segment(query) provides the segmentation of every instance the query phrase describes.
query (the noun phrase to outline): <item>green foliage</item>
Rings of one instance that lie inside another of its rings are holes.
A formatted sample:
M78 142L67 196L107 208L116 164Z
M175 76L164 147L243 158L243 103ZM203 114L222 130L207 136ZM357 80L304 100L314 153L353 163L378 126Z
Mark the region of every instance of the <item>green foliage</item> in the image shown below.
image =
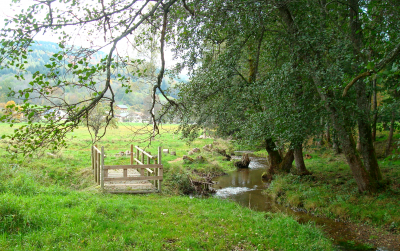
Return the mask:
M174 126L163 126L166 133L163 137L158 136L146 150L154 153L159 145L177 152L177 156L163 153L164 174L163 193L148 195L113 195L100 193L93 180L90 162L90 150L91 140L86 129L81 128L68 135L69 148L62 151L26 159L18 158L11 161L4 151L0 152L0 232L0 250L23 249L35 250L52 249L101 249L114 250L135 249L164 250L168 249L227 250L238 248L248 250L273 249L296 250L333 250L332 243L313 224L299 224L292 218L279 214L271 214L267 220L263 212L255 212L228 201L215 198L204 199L193 197L172 195L183 193L188 188L187 177L193 177L193 169L203 172L228 170L233 167L226 162L221 162L220 156L203 153L207 161L184 166L182 160L178 159L189 150L185 142L177 139L177 135L168 132L178 127ZM129 149L130 141L127 136L131 131L127 128L133 124L125 124L117 129L110 129L108 134L98 144L106 147L106 164L129 164L129 158L112 156L117 152ZM192 144L192 148L212 143L214 139L197 139ZM6 124L0 124L0 129L6 133L13 132ZM221 148L226 146L227 142L216 140ZM3 147L7 140L1 139L0 143Z
M310 213L317 215L345 221L368 224L380 227L392 232L399 232L400 216L398 209L400 194L399 186L400 182L400 173L398 167L400 161L381 161L380 165L385 176L391 177L391 182L387 189L372 195L364 194L360 195L357 189L350 170L345 164L343 156L333 156L330 151L326 150L321 152L315 152L311 153L312 159L306 160L307 169L313 173L313 176L279 175L275 176L270 186L267 191L274 199L283 204L292 207L305 209Z
M100 137L104 136L105 134L105 128L108 128L107 127L116 129L118 128L117 119L113 117L111 111L107 109L109 109L109 107L104 104L100 103L99 102L94 109L90 111L89 115L87 116L83 122L84 125L90 130L94 132L94 136L93 140L97 140ZM104 131L101 135L99 135L100 130Z

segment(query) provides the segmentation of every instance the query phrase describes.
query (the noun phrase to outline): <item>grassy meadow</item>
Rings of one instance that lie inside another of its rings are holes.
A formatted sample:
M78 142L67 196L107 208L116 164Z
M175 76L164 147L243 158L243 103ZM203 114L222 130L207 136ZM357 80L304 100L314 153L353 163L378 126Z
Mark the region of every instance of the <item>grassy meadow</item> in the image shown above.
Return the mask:
M155 138L151 145L143 141L144 137L131 138L138 125L122 125L117 129L108 129L107 135L96 145L105 146L106 154L105 164L129 164L129 157L114 157L115 153L130 149L130 144L138 145L152 153L160 146L176 152L176 156L163 153L164 175L163 190L162 194L138 195L121 195L103 194L93 180L90 159L91 138L86 128L79 128L68 136L69 147L59 152L43 152L32 158L12 158L4 150L8 140L0 140L0 250L182 250L333 250L332 242L317 228L311 224L300 224L286 215L255 212L231 202L214 198L198 198L181 195L190 192L188 185L188 175L192 178L202 178L198 174L207 173L219 174L233 169L233 164L223 160L223 156L213 153L199 153L205 158L204 162L185 163L181 158L190 149L212 143L217 147L231 151L232 147L227 141L208 139L197 139L189 145L172 132L177 126L163 126L162 135ZM13 129L6 124L0 124L0 133L11 133Z

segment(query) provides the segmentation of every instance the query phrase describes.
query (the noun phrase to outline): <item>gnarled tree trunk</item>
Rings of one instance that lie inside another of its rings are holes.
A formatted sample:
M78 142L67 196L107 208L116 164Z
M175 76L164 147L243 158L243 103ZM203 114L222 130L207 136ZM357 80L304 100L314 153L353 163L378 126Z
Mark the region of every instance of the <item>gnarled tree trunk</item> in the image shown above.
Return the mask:
M298 144L300 145L295 146L294 151L294 155L295 163L298 175L309 175L310 173L306 168L303 157L302 146L302 144Z
M269 155L268 158L269 158L270 166L268 172L269 175L271 176L279 171L289 172L292 166L292 163L294 159L294 150L289 148L288 152L285 155L283 159L277 150L275 150L276 146L272 139L268 139L266 143L266 149Z
M269 169L273 170L277 169L282 161L281 155L279 153L276 149L276 146L274 142L271 138L270 138L266 140L266 149L268 153L268 157L270 165Z
M325 107L330 114L330 115L334 129L341 143L342 149L345 155L347 162L349 165L360 192L374 192L377 188L377 184L373 180L367 171L356 149L356 143L351 132L351 127L347 126L346 118L345 115L341 114L337 110L330 102L326 102L330 99L327 93L325 93L319 88L320 84L319 78L313 77L314 82L319 94L321 97L321 99L325 101Z
M381 182L382 177L376 156L372 138L372 133L370 121L370 110L369 97L366 90L366 84L361 78L356 84L357 105L359 110L358 119L360 150L364 160L364 166L370 177L371 183L376 183L371 186L376 187L380 180ZM360 63L367 60L361 56L363 55L361 52L364 46L363 43L363 36L361 24L358 10L360 9L359 0L349 0L349 11L350 37L353 42L353 47L354 55L358 55ZM356 71L360 69L355 68Z
M281 170L288 173L292 167L292 164L294 160L294 150L289 148L284 158L279 167L279 170Z

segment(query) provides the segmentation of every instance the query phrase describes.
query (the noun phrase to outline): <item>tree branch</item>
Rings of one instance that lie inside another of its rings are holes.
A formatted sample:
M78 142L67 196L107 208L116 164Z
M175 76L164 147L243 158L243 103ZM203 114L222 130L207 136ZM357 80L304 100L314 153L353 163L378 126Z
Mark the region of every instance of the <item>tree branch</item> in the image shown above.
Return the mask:
M150 109L150 114L152 118L153 124L153 137L155 133L159 134L159 131L156 120L154 110L156 99L156 90L159 89L163 95L168 101L168 102L172 104L176 104L176 102L170 100L165 94L161 88L161 86L165 70L165 58L164 54L165 38L168 20L168 16L169 8L178 0L171 0L171 1L164 5L163 8L164 12L163 17L163 23L160 40L161 68L159 73L157 77L157 84L153 87L152 96L152 105Z
M343 92L342 97L344 97L346 96L349 89L361 78L372 75L372 73L377 73L383 69L385 67L397 57L400 55L400 42L390 53L377 64L373 70L367 71L356 76L353 80L348 83Z
M186 10L193 16L195 15L195 12L191 9L190 9L188 5L187 5L185 0L182 0L183 5Z
M109 52L106 69L107 69L107 75L106 84L103 90L88 106L81 110L70 119L67 121L79 120L79 118L83 116L86 112L94 108L95 106L100 100L104 96L108 89L111 89L111 64L113 56L113 53L116 48L117 43L122 39L129 34L134 30L143 22L149 17L154 14L154 13L160 4L161 4L162 0L159 0L153 7L150 12L149 12L140 19L134 26L127 30L118 37L113 41L113 45ZM146 5L143 5L141 11L145 6Z

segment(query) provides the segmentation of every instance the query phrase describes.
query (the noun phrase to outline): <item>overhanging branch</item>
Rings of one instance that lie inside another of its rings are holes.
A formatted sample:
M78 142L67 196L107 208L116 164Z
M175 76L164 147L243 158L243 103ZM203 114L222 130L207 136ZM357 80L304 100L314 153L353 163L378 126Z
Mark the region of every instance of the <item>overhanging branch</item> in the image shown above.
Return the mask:
M367 76L371 76L374 72L375 74L380 71L385 67L397 57L400 55L400 42L390 53L377 64L373 70L367 71L356 76L353 80L348 83L343 92L342 97L344 97L346 96L349 89L360 79Z

